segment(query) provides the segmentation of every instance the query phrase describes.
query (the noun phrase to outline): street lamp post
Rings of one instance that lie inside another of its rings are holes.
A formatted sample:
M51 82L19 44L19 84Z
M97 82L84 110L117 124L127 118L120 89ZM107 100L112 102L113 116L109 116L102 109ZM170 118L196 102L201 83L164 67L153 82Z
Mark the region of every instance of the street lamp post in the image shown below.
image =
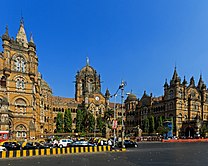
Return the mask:
M116 96L117 96L117 94L114 94L114 99L115 99L115 101L114 101L114 123L116 122ZM114 126L114 142L113 142L113 146L115 147L115 142L116 142L116 126ZM114 124L115 125L115 124Z
M122 147L124 147L124 135L125 131L124 122L124 111L123 107L124 99L124 86L126 85L124 81L122 81L120 87L119 87L121 90L121 105L122 119Z

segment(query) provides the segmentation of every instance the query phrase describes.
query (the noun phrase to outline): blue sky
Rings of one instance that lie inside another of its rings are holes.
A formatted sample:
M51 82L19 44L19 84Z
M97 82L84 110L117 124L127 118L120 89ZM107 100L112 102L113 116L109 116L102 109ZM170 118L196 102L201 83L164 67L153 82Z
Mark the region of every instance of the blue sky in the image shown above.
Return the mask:
M204 0L197 1L193 0L105 0L30 0L10 0L1 2L0 29L1 36L5 31L5 26L8 25L10 36L15 37L18 30L21 14L23 15L25 28L28 38L32 31L37 48L37 52L39 59L39 70L52 89L55 96L74 97L75 86L74 84L76 72L86 65L86 57L89 57L91 66L94 67L101 76L102 82L102 91L104 94L107 87L112 94L116 91L122 79L128 83L125 89L126 93L131 91L140 98L145 90L155 96L163 95L163 85L167 77L169 82L172 77L175 65L181 78L186 77L188 82L193 75L197 84L201 72L204 80L207 84L208 75L208 1Z

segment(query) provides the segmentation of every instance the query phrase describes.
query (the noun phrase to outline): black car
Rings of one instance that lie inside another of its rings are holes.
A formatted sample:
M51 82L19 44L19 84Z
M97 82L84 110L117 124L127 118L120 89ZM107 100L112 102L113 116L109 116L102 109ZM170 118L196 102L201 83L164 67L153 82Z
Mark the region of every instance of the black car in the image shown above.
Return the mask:
M2 146L3 146L8 150L20 150L21 148L20 144L19 144L16 142L4 142Z
M37 149L36 145L32 142L28 142L21 148L25 150L32 149Z
M136 142L129 140L124 140L124 148L138 147L138 144ZM119 146L121 149L122 145L122 142L119 142L118 144L118 148Z

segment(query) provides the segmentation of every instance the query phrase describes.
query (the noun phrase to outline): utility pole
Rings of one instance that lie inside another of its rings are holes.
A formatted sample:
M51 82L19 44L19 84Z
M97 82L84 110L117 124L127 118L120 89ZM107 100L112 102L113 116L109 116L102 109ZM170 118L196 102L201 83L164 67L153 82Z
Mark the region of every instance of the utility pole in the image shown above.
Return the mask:
M114 105L114 140L113 145L115 148L116 136L116 130L117 124L115 124L116 122L116 98L117 94L114 94L114 100L115 98Z
M123 81L122 80L120 87L119 85L119 89L121 89L121 105L122 119L122 147L124 147L124 135L125 131L124 122L124 111L123 107L124 99L124 86L127 84Z

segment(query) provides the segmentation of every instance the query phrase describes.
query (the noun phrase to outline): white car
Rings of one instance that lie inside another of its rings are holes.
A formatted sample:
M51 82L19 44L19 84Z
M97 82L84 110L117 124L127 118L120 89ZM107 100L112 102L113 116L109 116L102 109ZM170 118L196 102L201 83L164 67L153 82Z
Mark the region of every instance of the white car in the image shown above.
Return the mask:
M6 148L2 146L0 146L0 152L6 151Z
M67 147L68 142L69 144L73 142L71 139L62 139L58 141L58 147L62 148L63 147Z

